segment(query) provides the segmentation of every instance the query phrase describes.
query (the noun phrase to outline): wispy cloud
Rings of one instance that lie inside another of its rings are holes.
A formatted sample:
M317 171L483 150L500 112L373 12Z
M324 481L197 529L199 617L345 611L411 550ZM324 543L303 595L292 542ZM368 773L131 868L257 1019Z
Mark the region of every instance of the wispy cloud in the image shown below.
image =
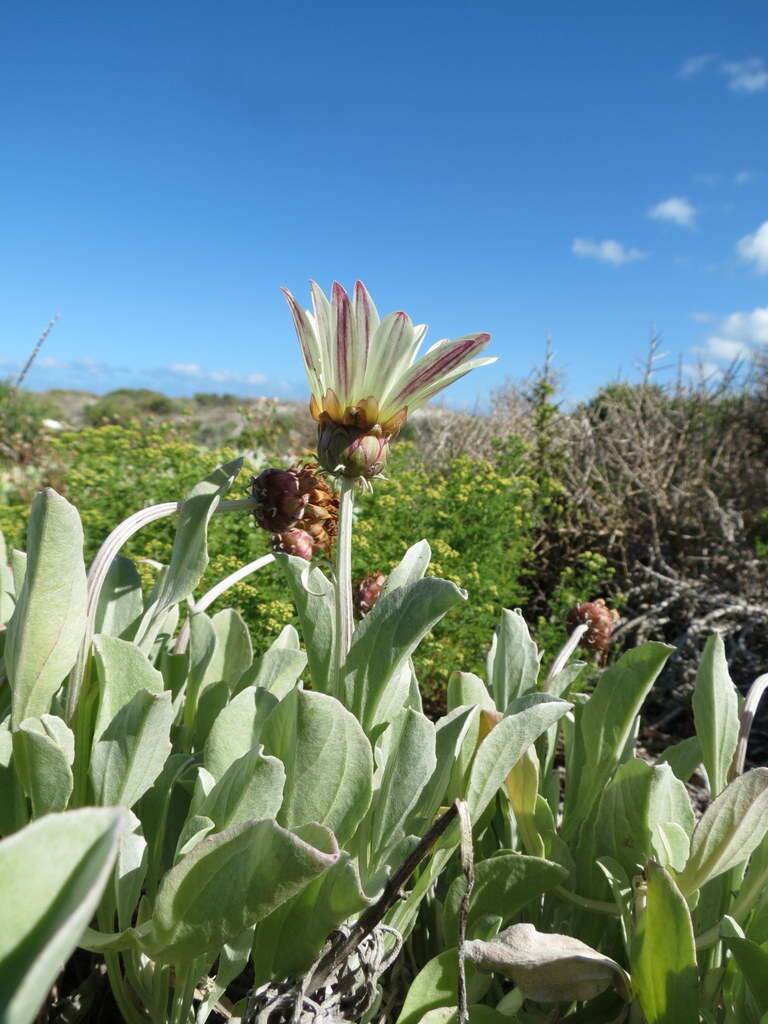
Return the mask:
M734 176L734 183L737 185L745 185L753 182L755 178L754 172L743 170L737 172Z
M615 265L619 265L646 258L648 254L636 248L627 248L618 241L611 239L596 241L588 238L578 237L572 241L571 251L580 257L591 258Z
M720 60L717 54L705 54L689 57L678 70L678 77L685 79L692 79L708 71L715 71L724 77L728 89L734 92L745 94L752 94L768 91L768 66L764 57L754 56L739 60Z
M679 77L686 79L694 77L700 74L713 64L717 59L717 54L705 54L690 57L683 63L678 72Z
M759 274L768 274L768 219L752 234L746 235L737 244L737 252L743 260L753 263L755 271Z
M650 208L647 215L650 219L668 221L684 227L694 227L697 210L685 197L671 197L658 203Z
M101 363L87 358L65 360L48 355L41 355L35 362L30 373L31 387L44 388L57 387L92 391L101 393L121 387L157 389L171 394L182 395L197 391L225 389L243 395L280 394L286 396L299 396L304 393L301 386L292 382L275 380L261 373L239 373L230 370L207 368L195 363L182 362L154 368L132 368ZM21 365L18 359L0 355L0 377L17 373Z
M759 349L768 348L768 307L759 307L749 312L736 312L724 318L718 326L717 332L708 338L705 346L700 346L693 349L705 364L717 366L717 361L728 363L738 360L749 360Z
M727 79L728 88L738 93L754 93L768 90L768 70L764 59L760 57L752 57L744 60L731 62L724 62L720 65L720 69Z
M711 314L706 312L694 312L689 313L690 318L698 323L705 324L711 322L713 318Z

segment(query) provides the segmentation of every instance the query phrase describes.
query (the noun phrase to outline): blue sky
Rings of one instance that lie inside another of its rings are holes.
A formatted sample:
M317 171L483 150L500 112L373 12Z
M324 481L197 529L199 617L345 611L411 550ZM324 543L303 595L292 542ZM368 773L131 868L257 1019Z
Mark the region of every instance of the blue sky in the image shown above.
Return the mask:
M520 379L540 360L549 333L570 395L577 398L643 360L651 322L662 332L668 359L715 370L734 355L768 345L768 10L764 2L637 3L391 2L387 4L196 2L74 3L12 3L4 12L0 49L2 156L0 166L0 376L13 373L52 314L62 315L28 381L31 387L74 386L102 391L121 386L154 386L178 395L203 390L301 397L308 390L280 285L308 299L307 280L365 281L382 314L401 308L430 326L429 340L489 330L498 362L463 379L447 393L455 404L481 402L507 378Z

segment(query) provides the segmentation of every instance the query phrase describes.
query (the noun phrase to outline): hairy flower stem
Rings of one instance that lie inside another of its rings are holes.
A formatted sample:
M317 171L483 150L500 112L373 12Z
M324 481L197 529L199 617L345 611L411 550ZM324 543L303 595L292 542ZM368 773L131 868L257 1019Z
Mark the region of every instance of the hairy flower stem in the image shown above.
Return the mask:
M335 590L336 636L333 692L337 698L342 699L346 660L350 648L353 628L352 577L352 522L354 481L341 476L340 481L339 524L336 542L336 586Z

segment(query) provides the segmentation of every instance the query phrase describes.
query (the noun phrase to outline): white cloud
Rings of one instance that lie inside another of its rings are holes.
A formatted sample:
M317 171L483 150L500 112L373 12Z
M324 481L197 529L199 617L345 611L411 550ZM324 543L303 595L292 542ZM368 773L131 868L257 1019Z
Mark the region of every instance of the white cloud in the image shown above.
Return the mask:
M678 72L678 78L689 79L696 77L709 70L715 70L726 79L728 89L737 93L752 94L768 90L768 67L763 57L749 57L738 61L719 60L716 54L704 54L689 58L683 63Z
M718 332L709 337L705 346L694 349L700 357L708 365L717 360L729 363L736 361L748 361L761 346L768 347L768 307L757 308L750 312L736 312L724 318L720 323Z
M768 345L768 307L757 308L750 313L733 313L722 322L721 331L728 336L750 344L759 345Z
M755 175L749 171L743 170L738 172L734 176L734 183L738 185L743 185L751 183L754 179Z
M219 370L205 370L197 363L176 363L171 365L166 369L173 375L218 383L235 383L258 384L266 382L267 378L265 375L256 373L250 374L239 374L231 371Z
M701 73L716 60L716 55L712 54L704 54L689 58L683 63L678 72L679 77L687 79L697 76Z
M197 377L202 375L202 370L198 364L190 363L176 363L169 366L168 368L170 372L182 376L186 376Z
M754 93L768 90L768 69L763 58L757 57L752 57L741 61L729 62L723 62L720 66L720 70L726 77L728 81L728 88L735 92L746 93Z
M693 205L684 197L671 197L648 209L648 216L652 219L669 221L685 227L693 227L697 211Z
M692 319L698 323L702 323L703 324L711 322L712 318L711 314L704 312L691 312L689 315Z
M753 234L744 236L737 244L737 250L742 259L754 262L756 272L760 274L768 273L768 219Z
M615 265L619 265L629 262L646 258L647 254L635 248L626 248L617 241L610 239L597 242L591 239L578 237L573 240L571 248L572 252L578 256L592 258Z

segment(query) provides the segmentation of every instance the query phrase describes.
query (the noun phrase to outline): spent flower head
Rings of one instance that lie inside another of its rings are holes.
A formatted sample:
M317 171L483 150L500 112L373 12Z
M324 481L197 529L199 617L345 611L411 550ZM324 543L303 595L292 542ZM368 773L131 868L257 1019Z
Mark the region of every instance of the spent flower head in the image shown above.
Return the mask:
M422 406L445 387L478 366L494 362L494 358L475 358L486 348L491 335L482 333L438 341L417 360L417 353L427 329L425 325L414 325L406 312L393 312L381 320L374 304L362 282L357 282L351 299L341 284L333 283L330 301L314 281L310 284L314 313L303 309L288 290L282 289L289 301L311 388L310 412L318 422L318 456L325 470L347 476L369 478L379 475L387 459L390 438L401 429L409 413Z

